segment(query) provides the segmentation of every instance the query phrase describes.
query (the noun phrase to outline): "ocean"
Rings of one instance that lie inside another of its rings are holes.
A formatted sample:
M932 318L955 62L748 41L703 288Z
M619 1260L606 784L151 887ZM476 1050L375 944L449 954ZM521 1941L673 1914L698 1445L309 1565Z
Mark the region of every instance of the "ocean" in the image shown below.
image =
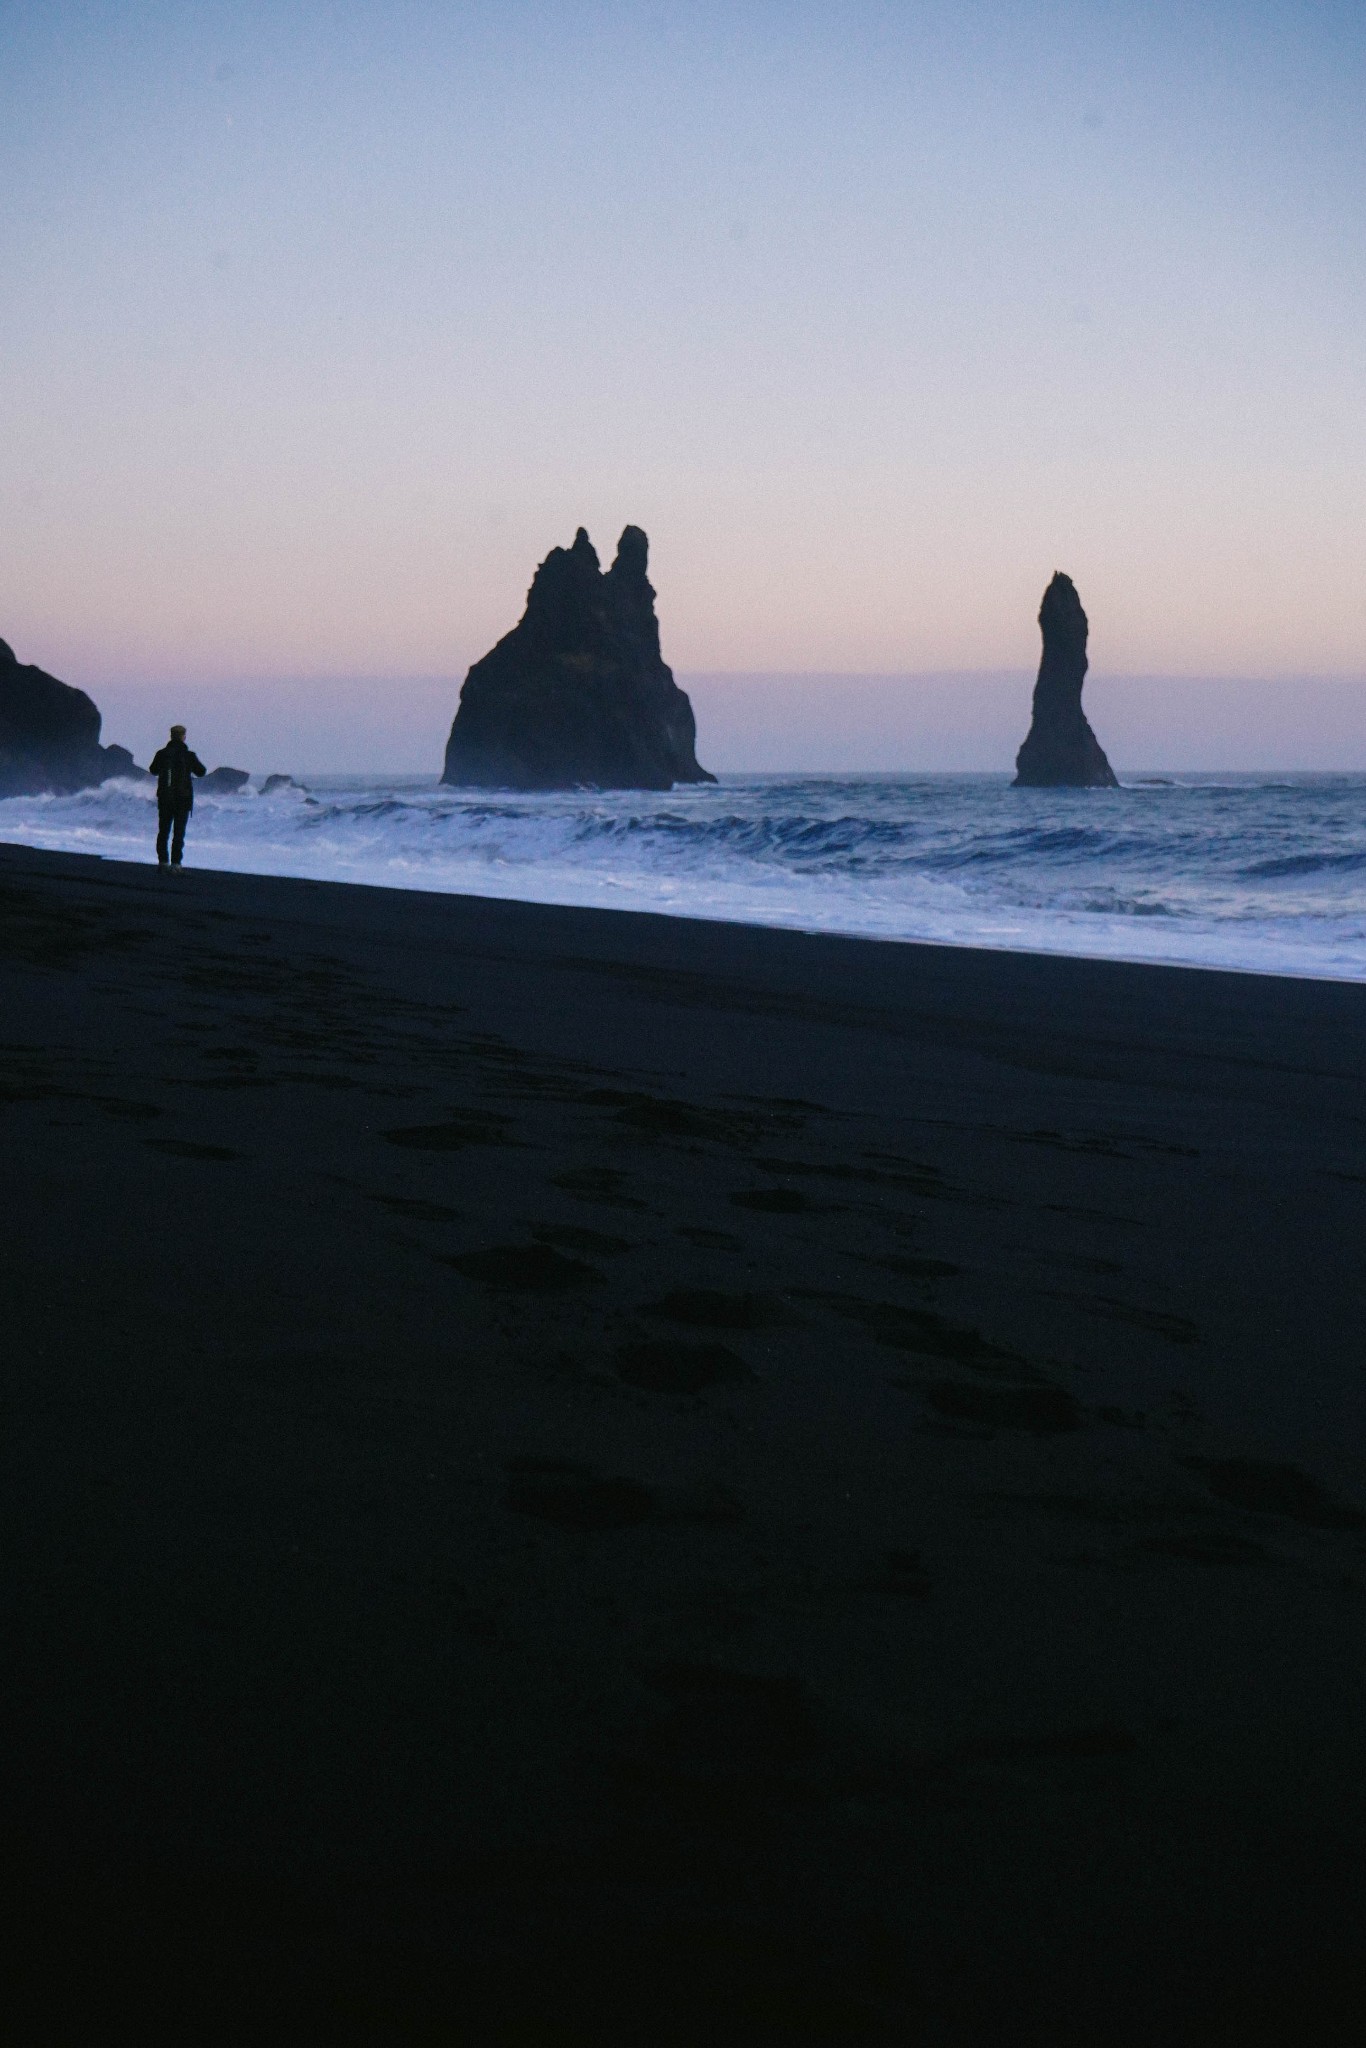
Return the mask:
M447 791L428 778L316 778L297 788L197 799L186 855L190 865L544 902L599 906L867 936L1354 980L1366 979L1366 775L1136 775L1117 791L1016 791L1002 775L728 776L717 785L662 794L573 792L537 795ZM121 859L152 859L156 812L150 785L118 781L78 795L0 800L0 840Z

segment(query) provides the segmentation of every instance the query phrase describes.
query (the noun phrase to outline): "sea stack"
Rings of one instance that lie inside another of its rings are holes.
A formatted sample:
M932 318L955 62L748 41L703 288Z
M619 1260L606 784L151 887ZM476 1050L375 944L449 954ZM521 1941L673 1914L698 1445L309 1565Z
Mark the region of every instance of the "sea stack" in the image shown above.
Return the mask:
M129 751L121 747L100 745L101 713L88 695L30 664L20 664L9 644L0 639L0 798L43 793L65 794L97 785L116 776L140 774Z
M1088 663L1087 650L1088 620L1070 577L1056 572L1043 597L1039 618L1043 642L1042 657L1033 697L1032 727L1016 757L1016 787L1118 787L1117 779L1081 707L1081 694Z
M612 567L604 574L587 532L580 527L571 548L554 548L535 573L521 622L468 671L448 743L442 780L446 785L541 790L579 787L666 790L679 783L708 783L716 779L696 762L693 708L662 658L653 589L646 575L648 542L641 528L626 526Z

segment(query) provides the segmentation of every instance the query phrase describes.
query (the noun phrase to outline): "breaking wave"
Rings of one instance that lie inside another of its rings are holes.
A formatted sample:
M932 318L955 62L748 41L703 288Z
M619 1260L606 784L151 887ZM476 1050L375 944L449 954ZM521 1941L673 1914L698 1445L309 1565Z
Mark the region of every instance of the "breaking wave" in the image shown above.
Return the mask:
M197 866L549 902L613 907L893 938L1366 980L1366 776L1270 776L1161 778L1111 791L1016 791L996 776L726 778L719 786L654 794L573 792L530 796L446 791L425 780L318 779L307 786L198 798L188 851ZM0 801L0 838L35 846L144 861L151 855L155 812L150 785L125 781L75 795Z

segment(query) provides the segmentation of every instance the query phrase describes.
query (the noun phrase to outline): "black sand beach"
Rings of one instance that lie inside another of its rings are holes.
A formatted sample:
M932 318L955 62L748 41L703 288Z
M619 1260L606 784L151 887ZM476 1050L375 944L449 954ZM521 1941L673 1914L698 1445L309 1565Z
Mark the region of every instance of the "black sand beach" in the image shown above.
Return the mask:
M1365 988L824 938L701 923L122 865L0 848L3 949L5 1678L0 1702L0 1794L10 1881L5 2040L615 2043L1348 2041L1359 2037L1366 1780Z

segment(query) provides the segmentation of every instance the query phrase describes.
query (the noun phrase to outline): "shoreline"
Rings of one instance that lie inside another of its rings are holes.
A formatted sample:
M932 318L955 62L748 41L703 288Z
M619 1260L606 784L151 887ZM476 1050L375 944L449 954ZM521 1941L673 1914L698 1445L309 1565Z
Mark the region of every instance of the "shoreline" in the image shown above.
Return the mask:
M137 2010L146 2037L356 2040L977 2042L1349 2041L1360 2005L1366 1693L1351 1645L1366 1620L1366 1387L1362 1375L1366 989L1355 983L908 942L192 868L173 881L149 866L0 845L0 938L7 988L0 1096L12 1197L4 1235L8 1684L0 1701L0 1825L25 1901L7 1934L15 2037L70 2039L113 2010Z
M1283 966L1231 965L1215 961L1168 959L1031 944L990 943L980 938L951 939L914 935L904 936L782 921L755 920L676 907L658 908L637 903L615 905L506 893L487 893L353 877L315 876L285 871L200 865L191 858L185 872L251 881L275 881L327 888L371 890L401 897L433 898L465 903L476 902L609 916L656 918L669 922L722 926L736 931L771 932L892 947L1024 957L1172 971L1349 986L1366 986L1366 967L1356 973L1298 970ZM39 847L29 842L0 839L0 850L34 857L91 861L119 869L156 871L156 861L95 852Z
M455 791L374 784L206 800L190 831L190 862L201 871L280 874L443 895L477 895L922 944L1097 958L1306 979L1366 982L1366 857L1360 777L1288 778L1138 791L1117 811L1104 792L1013 791L1003 778L781 778L702 793L506 793L481 802ZM125 784L77 798L9 803L0 830L23 843L143 864L150 852L150 800Z

